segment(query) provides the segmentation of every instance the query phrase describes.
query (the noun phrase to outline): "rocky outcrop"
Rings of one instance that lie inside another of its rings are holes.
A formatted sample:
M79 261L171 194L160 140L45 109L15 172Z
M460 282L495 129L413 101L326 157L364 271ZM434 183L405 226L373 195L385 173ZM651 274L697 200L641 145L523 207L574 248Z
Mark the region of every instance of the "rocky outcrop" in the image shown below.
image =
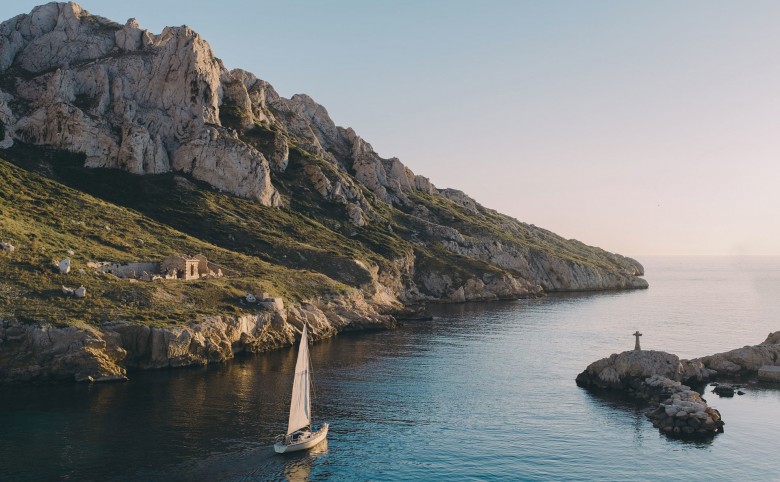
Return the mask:
M643 397L659 403L655 407L647 410L645 415L652 421L653 426L670 436L684 437L689 436L711 436L717 433L723 433L724 424L719 411L709 406L699 393L680 383L660 376L654 376L645 380L643 384Z
M699 393L682 384L681 379L701 382L715 373L697 363L679 359L676 355L658 351L645 351L635 350L612 355L591 364L575 378L577 385L584 388L617 391L638 399L647 400L651 405L645 414L653 421L653 425L669 436L677 437L692 436L708 436L722 431L723 423L717 410L708 406Z
M649 400L655 403L646 413L655 425L666 433L673 436L696 435L708 435L714 432L722 432L723 423L718 412L708 406L698 393L681 383L700 383L719 378L728 378L738 375L756 377L760 370L769 371L780 365L780 332L771 333L761 345L749 346L727 352L690 360L682 360L675 355L666 352L635 350L615 354L592 363L576 377L577 386L589 389L618 391L637 398ZM733 397L733 387L726 385L727 389ZM724 392L719 385L715 392Z
M764 342L761 343L761 345L775 345L780 344L780 331L778 331L769 334Z
M113 332L100 330L88 326L78 327L57 327L47 324L23 324L14 320L1 320L0 325L0 382L45 380L110 381L125 379L125 369L122 362L127 353L121 346L118 335Z
M780 332L771 333L761 345L748 346L726 352L689 360L681 359L675 355L661 351L643 350L626 351L594 362L578 375L576 381L579 386L604 389L623 390L629 389L633 380L658 376L685 383L700 383L705 381L738 375L755 376L762 366L780 365Z
M759 368L758 373L758 379L760 380L774 382L780 382L780 366L774 365L767 365Z
M514 299L538 296L543 293L542 288L534 285L519 277L514 277L508 274L487 273L481 277L460 277L452 273L444 273L437 271L427 270L418 276L416 286L425 292L408 293L405 298L410 301L433 300L454 302L475 301L489 301L503 299Z
M136 174L161 173L176 169L239 196L250 198L268 206L279 205L279 198L270 181L270 167L264 156L220 127L220 106L224 83L231 81L230 75L202 38L187 27L169 27L157 36L142 29L133 18L123 26L101 17L93 16L74 3L51 3L0 24L0 73L10 80L0 100L0 120L4 123L6 139L53 147L84 154L86 166L120 168Z
M280 302L256 313L236 316L205 317L180 326L158 327L121 322L108 323L98 328L88 326L59 328L46 324L25 324L11 320L0 321L0 383L46 380L69 380L94 382L126 380L126 368L150 369L199 365L224 362L243 352L252 353L266 351L293 344L305 324L314 340L327 338L346 330L391 328L396 324L392 316L380 314L375 307L356 294L331 300L317 300L279 310Z
M713 371L718 377L740 376L755 376L760 368L764 366L780 366L780 331L770 334L763 343L753 346L747 346L726 352L703 357L692 360Z
M634 350L611 355L610 357L599 360L591 364L581 373L577 376L576 381L579 387L631 391L636 380L642 381L650 377L658 376L675 381L696 382L702 382L713 376L715 372L696 361L681 360L675 355L661 351L643 350Z

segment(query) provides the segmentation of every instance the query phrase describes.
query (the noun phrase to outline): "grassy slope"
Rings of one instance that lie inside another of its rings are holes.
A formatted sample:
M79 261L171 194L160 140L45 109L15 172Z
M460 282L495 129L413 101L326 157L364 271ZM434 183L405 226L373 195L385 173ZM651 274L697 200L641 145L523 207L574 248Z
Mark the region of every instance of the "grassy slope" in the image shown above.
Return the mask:
M245 293L267 291L294 300L346 292L348 287L316 273L274 265L247 253L222 248L189 235L125 207L101 200L0 159L0 239L14 244L18 249L13 253L0 252L0 317L14 316L25 321L46 321L58 324L99 323L109 320L123 320L160 325L181 323L197 315L241 313L248 310L237 301ZM89 270L84 275L77 272L91 260L132 261L155 260L174 253L204 254L233 275L220 279L187 282L171 281L148 283L133 283ZM166 183L171 198L190 197L191 193L175 188L170 175L148 179L153 183ZM87 287L88 295L83 301L61 295L61 285ZM58 273L52 262L68 257L67 250L74 250L72 272L66 276ZM217 230L219 226L206 228L203 221L196 218L187 220L192 226ZM138 199L150 199L149 192L134 191ZM125 182L135 177L111 170Z
M315 163L327 173L333 169L333 165L293 148L288 169L274 180L285 200L285 208L269 208L252 201L221 193L205 184L196 182L198 189L191 192L176 188L175 175L137 176L115 169L85 169L79 156L17 144L8 154L16 163L28 169L40 172L62 183L106 201L129 208L159 222L191 236L228 250L261 259L275 265L318 272L351 286L358 286L371 280L355 263L355 259L378 266L386 272L398 273L392 261L415 253L418 265L450 273L465 280L477 273L501 271L487 263L448 252L438 242L413 244L406 239L417 228L406 214L376 199L374 194L363 188L363 194L372 201L373 212L382 218L359 228L346 221L345 207L325 201L315 189L304 172L305 166ZM445 199L454 209L460 207Z

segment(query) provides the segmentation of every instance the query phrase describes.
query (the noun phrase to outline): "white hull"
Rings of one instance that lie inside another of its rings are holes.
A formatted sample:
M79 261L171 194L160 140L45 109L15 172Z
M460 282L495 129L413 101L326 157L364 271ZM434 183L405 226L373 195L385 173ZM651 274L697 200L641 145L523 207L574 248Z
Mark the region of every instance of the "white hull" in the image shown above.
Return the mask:
M312 433L312 435L304 440L297 441L288 445L281 441L275 443L274 446L275 453L286 453L309 449L326 439L329 427L329 424L323 424L321 429L319 431Z

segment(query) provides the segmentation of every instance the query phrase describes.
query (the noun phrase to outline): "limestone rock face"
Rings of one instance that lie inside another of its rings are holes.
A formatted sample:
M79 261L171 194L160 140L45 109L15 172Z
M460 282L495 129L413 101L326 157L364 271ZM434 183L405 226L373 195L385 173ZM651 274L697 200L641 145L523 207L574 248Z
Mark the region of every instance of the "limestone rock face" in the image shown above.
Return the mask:
M222 362L233 358L235 353L241 351L260 351L290 344L294 341L293 333L282 319L276 320L280 315L275 313L232 317L209 317L187 325L167 328L157 328L139 325L125 324L118 324L108 327L120 335L121 342L128 352L126 363L128 367L150 368L177 367Z
M285 308L280 298L268 306L268 310L260 311L254 315L207 317L183 326L160 328L121 323L106 326L106 330L117 334L121 345L128 352L124 363L129 367L150 368L177 367L222 362L231 359L239 352L259 352L293 344L304 323L307 323L313 339L327 338L343 330L369 327L382 328L393 326L393 318L378 313L371 305L358 296L341 298L327 302L313 301Z
M207 182L213 186L243 197L254 199L265 205L278 206L281 201L279 195L270 183L270 169L266 160L259 151L237 140L220 134L218 129L209 127L202 130L199 137L188 141L179 147L173 159L173 167L177 170L189 173L195 178Z
M121 363L127 352L121 347L117 335L90 328L79 328L73 327L59 328L48 325L27 325L11 320L0 321L0 382L46 380L104 381L125 379L125 370Z
M120 168L136 174L150 174L181 170L234 194L254 199L266 205L278 205L278 196L270 181L270 167L263 155L214 126L220 126L220 105L224 82L233 80L205 41L188 27L165 28L158 36L143 29L132 19L124 26L90 14L74 3L50 3L0 25L0 73L14 78L14 92L3 93L0 103L0 119L5 124L4 144L6 148L15 140L67 150L86 155L86 166Z

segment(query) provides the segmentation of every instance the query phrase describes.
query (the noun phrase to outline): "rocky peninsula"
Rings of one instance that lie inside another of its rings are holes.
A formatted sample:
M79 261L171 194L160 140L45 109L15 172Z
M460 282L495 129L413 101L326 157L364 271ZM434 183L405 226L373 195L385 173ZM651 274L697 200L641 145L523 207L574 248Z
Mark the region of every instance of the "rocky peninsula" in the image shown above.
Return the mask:
M485 207L461 191L437 186L396 159L382 157L352 129L336 125L325 108L304 94L282 98L269 83L242 69L228 70L203 38L187 26L169 27L155 35L132 19L119 23L94 15L71 2L45 4L0 24L0 272L0 381L61 379L110 380L123 378L127 367L153 368L224 361L241 352L267 350L290 344L304 322L317 339L345 330L393 327L394 315L428 302L482 301L541 296L548 292L647 288L641 263L522 222ZM182 253L203 253L225 276L169 279L149 273L127 278L90 268L180 257ZM284 305L262 309L239 301L247 294L269 292ZM67 273L57 268L67 258Z
M576 377L576 385L594 391L612 391L650 402L650 406L646 413L656 427L671 436L706 436L723 432L723 422L718 411L708 405L699 392L694 391L689 385L699 386L711 381L751 380L757 378L762 370L780 365L780 331L769 334L763 343L703 357L687 360L666 352L638 349L615 354L592 363Z

